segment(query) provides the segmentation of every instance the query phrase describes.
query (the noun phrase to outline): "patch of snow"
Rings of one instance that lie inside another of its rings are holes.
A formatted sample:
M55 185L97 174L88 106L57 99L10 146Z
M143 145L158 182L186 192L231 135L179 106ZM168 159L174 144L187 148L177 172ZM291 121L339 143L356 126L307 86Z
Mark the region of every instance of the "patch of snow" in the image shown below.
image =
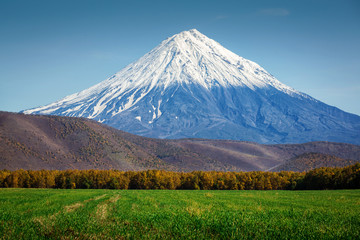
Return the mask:
M158 102L157 113L157 118L159 118L162 114L161 109L160 111L160 106L162 101L161 98Z

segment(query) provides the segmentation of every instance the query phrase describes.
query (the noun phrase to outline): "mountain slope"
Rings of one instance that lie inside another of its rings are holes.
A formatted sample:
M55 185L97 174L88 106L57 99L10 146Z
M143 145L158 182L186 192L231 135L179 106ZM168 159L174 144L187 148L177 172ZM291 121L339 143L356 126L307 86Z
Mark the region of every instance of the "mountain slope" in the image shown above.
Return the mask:
M99 84L49 105L24 111L28 114L46 114L67 116L86 117L138 135L160 138L202 138L243 140L261 143L297 143L322 140L360 144L360 117L327 105L305 94L299 92L283 84L257 64L241 57L231 52L194 29L179 33L165 40L158 46L138 60Z
M29 115L0 112L0 169L7 169L11 170L18 169L109 169L130 170L161 169L179 171L205 170L230 171L246 171L267 170L283 164L288 160L305 153L314 152L331 155L360 162L360 146L349 144L325 142L315 142L303 144L271 145L264 145L248 142L224 140L194 139L166 140L141 137L115 129L88 119L82 118L36 115Z
M356 163L358 161L348 159L344 159L334 156L325 154L317 153L305 153L300 155L286 161L280 165L275 167L270 170L273 171L297 171L302 172L311 170L316 168L323 167L343 167L351 165Z
M40 115L29 115L0 112L0 169L108 169L131 170L158 169L182 171L200 170L225 170L232 169L241 170L241 163L235 166L224 164L219 160L200 155L165 140L145 138L121 131L85 118L78 118Z

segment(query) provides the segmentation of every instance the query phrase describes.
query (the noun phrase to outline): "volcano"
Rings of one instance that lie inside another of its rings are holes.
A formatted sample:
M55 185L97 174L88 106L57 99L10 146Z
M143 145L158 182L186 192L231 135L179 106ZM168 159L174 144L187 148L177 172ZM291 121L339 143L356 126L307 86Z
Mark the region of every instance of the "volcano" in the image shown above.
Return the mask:
M48 105L23 111L27 114L44 114L90 118L113 127L138 135L156 138L195 138L226 139L252 141L260 143L298 143L314 141L328 141L360 144L360 116L348 113L324 103L283 84L256 63L239 56L223 47L218 43L194 29L174 35L167 39L141 58L107 79L92 87L64 98Z

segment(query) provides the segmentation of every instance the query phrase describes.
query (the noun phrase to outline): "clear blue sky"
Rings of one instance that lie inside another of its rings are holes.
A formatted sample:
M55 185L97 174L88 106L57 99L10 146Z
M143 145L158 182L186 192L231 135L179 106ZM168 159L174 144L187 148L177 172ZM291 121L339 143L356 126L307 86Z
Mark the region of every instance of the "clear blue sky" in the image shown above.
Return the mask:
M306 93L328 104L356 114L360 115L360 1L356 0L300 0L268 1L246 0L228 1L224 0L214 1L209 0L203 1L158 1L67 0L21 0L0 0L0 110L13 112L50 103L71 94L89 87L105 79L148 52L166 38L182 31L195 28L237 54L258 63L282 82L298 90Z

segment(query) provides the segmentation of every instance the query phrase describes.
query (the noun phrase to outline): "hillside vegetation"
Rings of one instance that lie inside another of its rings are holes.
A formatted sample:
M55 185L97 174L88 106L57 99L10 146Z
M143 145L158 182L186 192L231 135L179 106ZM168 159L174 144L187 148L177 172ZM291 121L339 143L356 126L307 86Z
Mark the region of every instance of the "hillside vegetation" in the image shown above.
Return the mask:
M6 170L0 171L0 187L23 188L37 188L90 189L168 189L172 190L176 189L211 190L268 190L321 189L353 189L360 188L360 163L351 166L340 168L318 168L304 173L284 171L280 172L219 172L213 171L209 172L197 171L186 173L172 172L160 170L151 170L134 172L130 171L125 172L114 170L44 170L36 171L26 170L8 171Z

